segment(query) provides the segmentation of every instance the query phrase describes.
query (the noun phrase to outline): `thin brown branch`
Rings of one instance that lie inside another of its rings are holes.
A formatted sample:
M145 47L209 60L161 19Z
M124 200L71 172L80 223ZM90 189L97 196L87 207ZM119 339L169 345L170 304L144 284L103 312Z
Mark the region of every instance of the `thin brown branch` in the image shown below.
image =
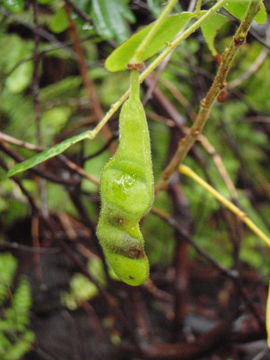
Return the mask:
M190 343L181 343L169 344L159 343L143 344L142 350L142 354L143 358L148 359L170 359L193 360L201 358L204 354L205 356L215 349L220 348L228 344L228 343L232 338L232 324L229 320L227 321L222 321L211 330L205 334L200 336L194 341Z
M180 142L177 150L168 165L162 173L161 177L156 187L156 192L161 191L166 189L169 180L172 174L176 171L178 166L184 159L193 145L196 141L203 130L216 99L219 94L226 85L226 80L229 72L233 64L235 57L238 52L240 47L245 43L247 34L250 27L251 23L259 8L259 0L251 0L246 14L231 42L228 48L226 48L222 55L222 59L214 80L206 96L201 102L199 111L195 121L188 134Z
M218 153L214 147L206 137L202 134L198 135L198 140L209 155L211 155L214 163L230 193L232 200L237 201L238 197L237 191L228 173L220 155ZM197 116L196 112L192 109L191 105L184 95L177 89L167 80L162 80L162 84L164 85L186 110L190 118L194 122ZM185 129L185 133L188 134L188 129Z
M99 317L94 308L89 302L85 301L81 303L81 307L84 309L88 316L89 322L91 325L96 335L100 342L105 342L106 338L106 335L105 330L103 326L102 321Z
M10 242L0 240L0 248L3 249L10 249L33 253L52 254L58 253L61 250L55 247L45 248L38 247L38 248L17 243L18 242Z
M24 148L30 150L36 151L40 151L40 152L44 150L42 147L26 142L15 138L8 135L2 132L0 132L0 140L2 140L11 144L13 144Z
M182 238L186 241L191 244L191 245L198 253L201 256L205 259L212 265L222 274L229 278L234 279L238 277L238 273L236 271L227 269L224 267L218 262L194 241L192 239L190 235L185 231L182 228L175 219L168 214L161 211L156 208L152 208L151 212L159 217L168 224L178 231Z
M65 0L66 2L75 13L83 20L87 23L91 25L93 25L91 20L89 16L78 7L74 2L69 0Z
M104 146L94 153L89 155L86 155L83 160L84 161L88 161L96 157L101 154L108 149L108 148L112 143L113 141L117 139L117 138L118 137L113 135L107 142Z
M173 342L177 342L183 337L184 333L183 331L186 317L188 311L187 307L189 294L189 280L188 255L189 243L181 236L177 230L175 230L176 247L174 257L174 267L175 271L174 278L174 316L172 324L172 334L171 338ZM191 229L191 217L189 211L188 203L178 183L175 182L169 185L169 195L170 195L173 207L174 218L184 231L189 234Z
M254 75L259 69L263 64L265 60L266 60L269 53L269 49L263 49L258 56L256 60L252 63L250 67L247 71L243 73L236 79L232 81L228 84L228 88L231 89L237 87Z
M28 201L33 213L34 214L38 215L40 212L40 210L31 194L29 193L23 185L18 177L14 176L13 175L12 179L19 187L22 192ZM0 157L0 166L1 166L3 170L8 171L8 167L2 159ZM1 142L0 145L1 147Z
M63 155L59 155L59 158L69 169L92 182L96 184L99 184L99 180L94 176L85 172L86 171L75 163L70 160Z
M77 60L80 73L91 105L97 121L101 121L104 115L96 92L94 84L90 78L88 74L88 70L87 65L85 58L84 53L74 20L72 19L72 15L71 8L70 4L66 1L65 9L69 20L69 30L72 41L73 42L74 50L77 56ZM111 139L112 135L108 125L105 125L101 130L106 140ZM114 144L111 144L110 148L113 153L115 149Z
M173 296L169 293L165 291L158 288L151 279L150 277L143 285L144 288L155 298L159 300L167 302L172 303L173 299Z
M100 284L89 272L87 267L68 245L61 237L54 237L55 231L55 226L53 226L53 222L51 218L46 217L41 214L41 217L51 234L55 239L66 254L80 270L97 288L100 294L104 299L107 303L108 307L117 318L124 328L129 334L132 340L134 340L134 344L138 344L137 343L133 329L130 326L126 318L123 313L117 305L114 299L108 291L102 286Z
M230 270L225 268L194 241L187 232L183 230L183 229L178 223L175 219L168 214L162 212L155 208L152 208L151 212L159 217L179 232L185 241L189 242L194 249L215 268L222 274L227 277L231 279L235 283L246 306L251 312L262 330L264 327L264 323L261 318L256 308L252 302L247 295L246 291L242 285L238 272L234 269Z
M39 82L40 84L39 70L41 59L41 55L39 50L40 44L39 23L39 5L37 1L33 0L32 4L33 8L34 34L34 43L33 62L34 66L33 70L32 87L32 92L34 105L35 121L36 141L39 146L42 146L43 140L42 134L41 113L40 90ZM46 182L44 178L37 178L36 180L40 198L42 211L46 214L48 214L47 197L47 189ZM32 238L38 241L39 235L37 234ZM37 260L39 256L38 254L33 256ZM35 262L39 268L38 261ZM39 166L42 170L43 165Z
M138 338L140 343L142 343L149 342L152 336L153 336L152 329L150 326L150 321L141 292L140 293L140 288L132 287L129 289L130 299L131 299L130 304L132 307L130 312L132 313L134 321L136 325L136 334Z
M37 144L42 147L42 140L41 117L41 107L39 93L39 70L40 62L41 58L39 50L40 42L39 25L38 16L39 6L37 1L33 0L32 6L33 6L34 31L34 48L33 59L34 67L33 72L32 87L32 91L34 103L35 120Z
M62 43L58 40L56 36L55 36L51 33L40 27L37 30L34 24L28 22L23 20L15 14L1 7L0 10L0 14L4 15L10 19L15 23L19 24L26 28L30 30L34 33L35 31L44 39L61 47L63 47L63 43ZM72 51L68 49L64 49L69 55L73 55Z
M258 35L255 29L251 27L250 32L250 33L254 39L255 39L262 45L267 49L270 50L270 44L265 41Z
M32 243L34 248L40 248L40 220L38 216L34 215L31 219L31 227ZM33 257L34 269L37 277L41 282L42 278L42 270L40 262L41 258L41 253L33 253Z
M169 344L159 343L145 344L142 353L145 359L170 359L193 360L201 358L204 355L206 359L210 353L218 349L227 349L231 344L241 342L247 342L256 339L265 339L265 331L257 327L247 327L245 322L238 330L237 326L228 319L227 321L222 321L215 326L208 332L200 336L195 340L189 343L183 343Z

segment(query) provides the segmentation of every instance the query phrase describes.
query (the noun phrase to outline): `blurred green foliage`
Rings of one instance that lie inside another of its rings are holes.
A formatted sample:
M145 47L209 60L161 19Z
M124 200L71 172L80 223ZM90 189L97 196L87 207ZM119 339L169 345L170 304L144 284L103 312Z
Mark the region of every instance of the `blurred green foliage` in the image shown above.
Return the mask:
M269 187L270 169L266 166L268 159L268 136L265 125L253 123L249 118L255 113L265 115L270 113L269 91L270 85L270 58L268 57L257 71L239 86L240 94L232 90L227 101L214 107L205 134L221 156L232 179L239 189L239 200L242 207L263 230L269 231L261 216L268 220L270 216L269 194L262 186L262 174ZM9 30L12 23L20 24L31 19L31 9L22 7L18 1L14 8L5 7L14 13L10 17L0 12L0 50L5 55L0 57L0 131L22 140L36 144L34 102L31 90L34 40ZM70 136L93 127L92 122L84 123L89 116L89 101L78 72L74 54L41 37L41 48L44 52L39 70L41 81L40 95L42 118L42 135L44 146L48 147ZM128 73L115 74L108 73L103 66L104 60L113 49L112 42L104 44L106 39L120 43L131 35L130 24L134 24L135 16L125 0L111 2L80 0L77 5L89 15L93 22L93 26L87 26L75 15L79 33L82 38L89 36L89 40L83 42L90 76L94 81L101 104L105 110L128 88ZM0 304L4 309L0 317L0 357L4 360L19 359L21 355L30 348L34 338L32 332L27 329L31 304L29 285L25 278L21 278L17 286L9 293L17 266L15 258L8 254L1 254L0 259ZM207 90L216 68L212 56L204 42L195 37L182 43L173 55L171 61L161 76L160 88L190 125L187 108L181 105L162 83L162 79L168 81L187 98L193 109L197 110L199 101ZM220 205L197 185L183 178L184 192L189 202L193 221L193 239L224 266L232 266L232 247L225 222L218 216ZM172 261L175 247L174 230L150 213L141 225L151 263L169 265ZM21 191L0 169L0 213L6 227L11 227L19 220L30 216L30 209ZM157 180L167 160L171 129L162 122L149 120L155 181ZM265 276L270 274L269 253L256 237L245 229L240 256L243 262L254 267ZM41 5L40 21L56 36L66 36L67 23L63 11L63 1L38 0ZM98 293L96 287L80 274L75 274L71 281L69 293L63 295L63 302L70 308L76 308L80 302L90 299ZM72 215L78 216L65 187L47 182L48 207L50 212L65 211ZM252 39L245 45L237 59L229 80L236 79L252 65L262 51L262 46ZM83 203L95 223L100 209L98 205L90 200L91 196L98 196L98 186L84 179L81 186ZM229 196L228 190L213 163L212 158L198 145L198 150L206 166L209 179L221 194ZM81 151L86 156L94 153L105 145L104 137L99 136L94 140L75 145L65 153L76 161ZM85 162L85 171L97 177L111 154L108 149L100 155ZM220 31L214 43L219 53L231 39L231 25L226 25ZM172 213L171 197L164 193L159 196L154 205L163 212ZM27 172L20 176L24 185L34 197L37 193L36 179ZM103 276L102 264L90 259L89 267L102 286L106 286ZM152 16L157 16L163 3L157 0L147 0ZM192 156L185 161L205 179L205 174ZM255 209L250 188L261 195ZM16 147L21 156L30 157L34 152ZM9 167L14 166L14 161L1 152L1 156ZM117 132L117 115L111 121L112 131ZM146 106L146 111L157 111L153 102ZM45 163L50 171L57 172L52 163ZM47 64L50 60L54 64L61 64L53 70ZM117 14L116 18L110 14L111 6ZM190 256L198 256L191 249ZM97 16L102 6L102 17ZM3 234L3 240L10 240Z
M28 281L25 277L21 277L16 287L13 282L17 267L17 261L10 253L2 253L0 256L0 306L1 310L0 315L0 357L4 360L20 360L25 352L26 352L32 348L35 338L34 334L28 327L30 320L30 311L32 303L30 288Z

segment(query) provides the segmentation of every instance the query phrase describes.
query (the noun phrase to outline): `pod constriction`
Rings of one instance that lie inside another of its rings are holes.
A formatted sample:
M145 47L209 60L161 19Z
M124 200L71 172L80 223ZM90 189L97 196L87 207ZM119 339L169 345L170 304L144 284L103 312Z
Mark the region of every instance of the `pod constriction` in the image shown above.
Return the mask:
M149 132L144 110L139 97L139 76L137 70L131 70L131 90L129 98L124 104L120 113L120 131L119 146L115 154L105 166L101 176L101 197L102 207L97 230L97 234L104 252L106 259L120 280L130 285L140 285L149 277L149 264L144 249L144 240L139 225L140 219L147 214L153 203L153 176Z

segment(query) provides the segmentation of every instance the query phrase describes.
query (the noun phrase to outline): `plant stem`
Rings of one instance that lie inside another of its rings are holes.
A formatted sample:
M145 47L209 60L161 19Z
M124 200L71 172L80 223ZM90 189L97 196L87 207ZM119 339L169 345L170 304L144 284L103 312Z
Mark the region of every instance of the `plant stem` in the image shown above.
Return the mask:
M178 148L169 164L162 173L161 178L156 187L157 192L165 189L171 176L186 156L191 148L198 138L204 127L209 117L210 112L220 91L226 86L226 80L233 63L235 57L239 49L245 42L248 31L252 21L258 10L259 10L260 0L251 0L247 12L231 42L228 48L226 48L222 56L222 60L214 80L205 98L201 102L199 111L195 120L189 132L180 142Z
M65 9L69 23L69 28L70 38L71 38L76 56L78 67L89 101L89 106L91 103L91 108L92 112L95 116L98 123L102 119L104 114L100 103L98 99L97 93L93 82L88 73L88 69L86 59L84 54L84 50L81 43L76 24L72 16L72 9L68 2L65 3ZM107 125L101 130L102 134L106 141L112 137L111 132ZM115 144L111 144L110 149L113 154L116 149Z
M155 22L152 28L146 36L135 52L134 56L133 57L129 63L134 64L141 63L142 61L141 57L144 51L148 46L155 36L158 30L162 24L165 18L170 12L175 5L177 0L169 0L167 5L161 14Z
M141 75L140 78L141 82L161 63L163 59L173 51L181 42L185 40L198 29L201 25L205 21L219 10L227 0L220 0L201 17L186 30L178 36L171 42L167 44L168 47L147 67Z
M221 203L227 208L241 219L259 238L264 241L265 244L270 247L270 240L268 236L263 233L247 215L230 201L228 200L200 177L192 170L186 165L181 165L179 168L179 172L189 177L201 186L206 190L217 200Z
M203 0L197 0L195 11L195 13L198 13L201 9Z
M141 84L153 71L163 60L169 54L183 41L187 39L190 35L198 29L204 21L205 21L220 9L227 0L220 0L199 19L185 31L176 38L173 42L169 43L167 48L142 72L139 79ZM129 89L118 100L118 101L114 103L99 124L93 130L89 131L89 138L92 139L95 137L100 130L120 107L124 101L128 98L129 94Z
M220 155L218 153L216 149L204 135L200 134L198 140L206 151L212 158L215 165L220 175L227 187L230 193L232 200L237 201L238 197L237 190L233 183ZM169 91L178 102L184 107L188 114L188 115L192 122L194 122L197 116L197 114L192 108L191 104L187 99L176 87L172 85L170 81L162 79L161 82ZM185 127L183 128L185 135L188 133L189 129ZM0 134L1 136L1 131Z
M131 70L130 75L130 97L132 97L136 99L138 99L140 95L139 96L140 91L139 80L139 74L138 70Z
M113 104L112 104L109 110L95 128L84 132L71 138L66 140L59 144L47 150L48 155L47 155L45 160L41 157L39 161L34 164L36 165L55 156L60 154L72 145L81 141L85 139L93 140L103 127L117 111L128 97L129 95L129 90L128 90ZM186 39L201 26L201 24L219 10L222 6L227 0L220 0L191 26L185 31L177 37L173 42L169 43L167 48L153 61L139 77L140 83L144 81L163 60L169 54L183 41ZM9 172L8 176L12 176L17 173L26 170L34 165L30 165L22 170L17 170L18 165L15 165L15 167L11 168ZM59 146L61 144L63 145L61 150L59 152Z

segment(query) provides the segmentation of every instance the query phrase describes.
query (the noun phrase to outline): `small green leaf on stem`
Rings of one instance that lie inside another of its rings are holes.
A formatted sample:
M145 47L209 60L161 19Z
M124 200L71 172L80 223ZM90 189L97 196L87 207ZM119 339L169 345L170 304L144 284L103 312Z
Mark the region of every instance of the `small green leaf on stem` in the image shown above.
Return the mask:
M237 18L241 20L243 19L247 10L249 3L249 1L245 0L229 0L225 3L224 7L228 12ZM264 24L267 20L267 13L264 5L262 1L261 2L261 6L259 11L255 17L254 18L255 21L259 24Z
M69 24L67 14L64 8L59 8L53 17L50 23L50 30L51 30L55 33L60 33L64 31L68 28Z
M201 27L203 35L207 44L207 45L213 56L216 56L218 53L215 47L215 39L218 32L224 24L228 22L229 20L228 18L220 14L216 13L211 17L204 22Z
M166 45L166 43L172 40L182 28L186 25L193 15L192 13L187 12L183 12L183 13L175 15L168 16L163 23L159 29L155 37L149 45L143 52L141 55L141 60L143 61L149 58L154 55ZM112 72L126 70L129 62L134 55L137 49L154 24L154 22L148 26L135 34L122 44L115 50L110 54L105 63L106 69Z
M72 145L89 137L90 132L86 130L86 132L80 134L73 137L69 138L47 150L37 154L21 163L19 163L9 170L7 174L9 178L10 177L18 173L22 172L35 166L47 160L60 154L66 150Z
M96 28L99 35L106 39L114 39L119 43L124 41L128 38L129 34L129 29L126 23L125 19L133 23L135 19L133 14L126 5L125 1L121 0L92 0L92 17Z
M17 13L23 11L24 7L24 1L22 0L2 0L3 6L10 11L14 13Z

